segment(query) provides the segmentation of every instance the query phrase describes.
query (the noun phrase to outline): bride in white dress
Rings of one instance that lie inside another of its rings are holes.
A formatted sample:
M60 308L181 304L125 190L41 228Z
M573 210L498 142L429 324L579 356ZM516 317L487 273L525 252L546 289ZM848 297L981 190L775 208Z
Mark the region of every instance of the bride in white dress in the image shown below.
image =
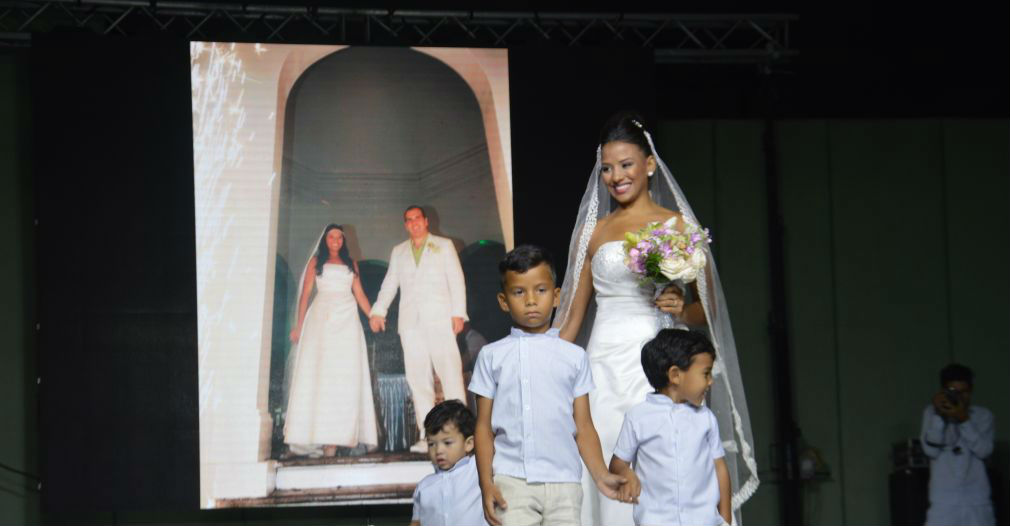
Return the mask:
M739 506L756 491L758 483L751 431L729 318L711 251L707 251L708 266L686 290L672 285L657 296L652 288L643 287L625 263L624 234L658 221L682 231L686 222L699 224L677 184L656 152L639 116L621 112L610 119L602 131L595 166L581 205L570 247L568 266L555 325L561 328L560 337L586 346L596 387L589 395L591 412L599 434L605 460L609 463L626 411L646 398L651 389L641 365L641 347L663 327L703 329L717 349L714 381L706 404L716 414L731 476L733 491L734 526L740 524ZM591 481L584 480L582 525L624 526L633 524L633 505L602 498Z
M344 231L339 225L331 224L325 228L314 255L308 260L300 285L297 322L289 337L294 344L289 393L284 429L284 440L294 453L311 453L321 447L325 456L334 456L338 446L355 447L361 444L373 447L377 444L377 428L365 337L357 311L359 307L368 317L371 307L360 283L357 264L352 260L344 243ZM309 300L314 287L317 292L310 307Z

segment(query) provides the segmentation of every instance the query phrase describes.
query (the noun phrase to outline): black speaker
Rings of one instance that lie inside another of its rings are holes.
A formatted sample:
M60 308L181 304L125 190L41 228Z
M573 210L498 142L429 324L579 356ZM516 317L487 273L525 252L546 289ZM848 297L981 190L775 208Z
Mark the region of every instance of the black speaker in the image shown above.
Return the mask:
M928 506L928 492L930 472L928 468L922 467L906 467L893 471L889 478L891 524L895 526L920 526L925 523L926 513Z

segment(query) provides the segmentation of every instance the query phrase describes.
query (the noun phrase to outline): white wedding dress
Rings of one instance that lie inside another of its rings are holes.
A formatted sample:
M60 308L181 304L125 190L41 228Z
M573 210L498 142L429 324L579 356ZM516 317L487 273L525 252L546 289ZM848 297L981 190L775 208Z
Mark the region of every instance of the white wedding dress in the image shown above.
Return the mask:
M663 327L674 327L673 320L654 306L652 287L640 287L637 278L625 265L622 241L607 242L599 246L591 259L588 254L589 244L598 222L616 209L602 174L602 143L596 150L596 160L578 210L570 244L560 303L553 326L564 327L570 316L574 298L579 294L578 281L586 264L590 265L595 292L595 305L589 304L575 342L585 343L596 387L589 397L593 419L600 436L605 461L609 463L626 410L644 399L651 390L641 366L640 350ZM704 247L707 263L691 289L693 300L700 304L705 314L705 332L716 352L712 375L713 382L706 403L717 418L732 490L731 503L734 513L733 525L743 524L739 509L759 488L758 468L754 457L753 439L738 356L727 304L711 249ZM631 123L639 129L657 166L650 183L650 196L655 203L678 213L676 221L700 225L683 192L656 150L651 136L636 119ZM584 490L582 521L584 526L598 525L617 526L633 524L633 506L602 498L586 473L583 478Z
M322 274L315 278L317 293L307 311L295 354L284 431L284 443L302 445L332 445L355 447L360 443L370 447L377 444L377 428L365 338L358 314L358 306L352 294L353 273L346 265L325 263Z
M644 344L653 338L663 326L663 317L669 317L654 305L652 288L639 286L638 277L627 268L622 241L610 241L599 246L591 261L592 280L595 291L596 313L590 337L586 348L596 389L589 393L591 414L600 439L605 463L609 464L626 412L635 405L645 400L646 394L654 391L647 379L641 364L641 350ZM588 473L583 471L582 525L629 526L634 525L632 505L608 499L600 494ZM675 224L675 217L665 223L671 226Z

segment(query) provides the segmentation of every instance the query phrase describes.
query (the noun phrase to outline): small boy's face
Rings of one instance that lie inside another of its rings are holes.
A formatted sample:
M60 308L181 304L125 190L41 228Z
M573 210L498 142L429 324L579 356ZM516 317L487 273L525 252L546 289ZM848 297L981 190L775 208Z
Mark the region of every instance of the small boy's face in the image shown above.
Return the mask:
M713 356L708 353L700 353L693 357L690 365L686 371L681 371L675 366L670 368L671 383L676 383L678 397L696 406L700 406L704 400L705 394L712 383ZM674 377L678 377L678 381L674 382Z
M449 470L461 459L472 451L474 447L474 437L464 437L454 423L448 421L438 433L427 436L428 452L430 460L441 470Z
M547 263L542 263L522 273L510 270L506 271L504 283L504 291L498 294L499 303L502 309L510 314L514 322L520 327L528 332L542 333L548 331L552 310L557 307L560 299L560 289L556 287Z

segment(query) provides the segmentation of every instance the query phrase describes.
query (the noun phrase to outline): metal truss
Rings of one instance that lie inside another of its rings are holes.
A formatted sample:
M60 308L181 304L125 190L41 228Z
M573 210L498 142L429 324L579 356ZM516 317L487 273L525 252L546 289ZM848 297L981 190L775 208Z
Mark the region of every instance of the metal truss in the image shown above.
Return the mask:
M643 47L654 49L657 62L707 62L750 63L774 61L796 55L789 42L790 26L798 17L788 14L674 14L446 11L352 9L307 5L240 4L150 0L0 0L0 45L30 45L30 34L72 28L104 35L141 36L162 33L193 40L318 43L365 45L412 45L498 47L526 45Z

